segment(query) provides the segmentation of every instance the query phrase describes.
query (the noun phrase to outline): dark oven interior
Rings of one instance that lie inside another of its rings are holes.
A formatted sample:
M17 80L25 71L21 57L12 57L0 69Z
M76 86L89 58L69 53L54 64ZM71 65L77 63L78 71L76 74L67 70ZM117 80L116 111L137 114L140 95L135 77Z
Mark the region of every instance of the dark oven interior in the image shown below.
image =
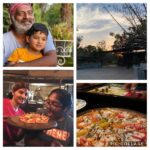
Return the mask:
M77 99L82 99L86 101L87 103L86 107L83 108L77 111L78 115L79 114L90 109L98 108L109 107L118 108L122 108L137 111L146 114L147 112L147 107L146 100L139 99L135 98L132 98L120 96L104 95L90 93L86 92L80 92L82 91L78 92L77 93Z

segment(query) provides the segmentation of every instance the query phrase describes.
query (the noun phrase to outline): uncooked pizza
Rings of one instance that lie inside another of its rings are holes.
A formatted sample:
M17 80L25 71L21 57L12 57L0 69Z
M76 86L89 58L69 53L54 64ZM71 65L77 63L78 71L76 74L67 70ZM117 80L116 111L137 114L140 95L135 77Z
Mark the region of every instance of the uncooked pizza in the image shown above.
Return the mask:
M48 123L49 119L47 116L39 114L33 113L26 113L26 114L19 116L20 121L27 123L32 123L30 124L39 123Z
M146 116L140 113L124 109L110 108L101 108L103 109L98 109L90 110L77 118L77 145L80 146L146 146L147 136L146 138L147 129L147 125Z
M124 88L122 87L108 86L102 86L104 87L99 87L91 90L88 92L92 93L105 94L111 95L124 96L126 92Z

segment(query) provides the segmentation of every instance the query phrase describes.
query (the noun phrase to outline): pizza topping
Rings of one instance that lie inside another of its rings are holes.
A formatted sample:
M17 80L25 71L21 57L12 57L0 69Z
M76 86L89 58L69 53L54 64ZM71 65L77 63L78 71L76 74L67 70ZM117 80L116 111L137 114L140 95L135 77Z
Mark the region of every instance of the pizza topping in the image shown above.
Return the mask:
M37 123L48 123L49 119L47 116L34 113L29 113L25 114L19 117L20 121L27 123L34 123L32 124Z
M100 109L92 110L77 118L77 144L80 146L142 146L146 145L146 120L145 116L139 113L125 110L121 109L105 108L104 109Z

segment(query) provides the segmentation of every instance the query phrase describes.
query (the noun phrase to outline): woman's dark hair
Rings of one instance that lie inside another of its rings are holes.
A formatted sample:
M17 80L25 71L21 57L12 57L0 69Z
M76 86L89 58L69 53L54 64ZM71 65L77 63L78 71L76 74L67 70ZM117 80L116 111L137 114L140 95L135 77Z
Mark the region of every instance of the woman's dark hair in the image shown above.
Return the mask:
M70 108L72 103L71 98L71 94L67 91L63 89L55 89L53 90L52 90L50 94L49 93L48 97L52 95L53 94L57 94L58 99L63 106L63 108L67 108L66 107Z
M12 90L12 92L14 92L20 89L24 88L29 89L29 84L24 82L17 82L13 85Z
M11 90L7 95L8 98L11 99L13 98L13 95Z
M39 31L43 33L47 36L48 36L48 30L46 26L44 24L40 23L34 23L30 29L26 32L26 35L30 37L30 36L34 34L34 33Z

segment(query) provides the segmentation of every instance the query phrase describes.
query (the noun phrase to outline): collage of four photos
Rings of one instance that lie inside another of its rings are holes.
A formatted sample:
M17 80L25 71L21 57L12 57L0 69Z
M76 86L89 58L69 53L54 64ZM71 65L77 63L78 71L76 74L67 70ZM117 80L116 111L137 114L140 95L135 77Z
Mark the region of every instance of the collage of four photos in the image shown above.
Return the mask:
M3 110L3 135L2 142L3 147L148 147L147 134L147 3L3 3L3 71Z

